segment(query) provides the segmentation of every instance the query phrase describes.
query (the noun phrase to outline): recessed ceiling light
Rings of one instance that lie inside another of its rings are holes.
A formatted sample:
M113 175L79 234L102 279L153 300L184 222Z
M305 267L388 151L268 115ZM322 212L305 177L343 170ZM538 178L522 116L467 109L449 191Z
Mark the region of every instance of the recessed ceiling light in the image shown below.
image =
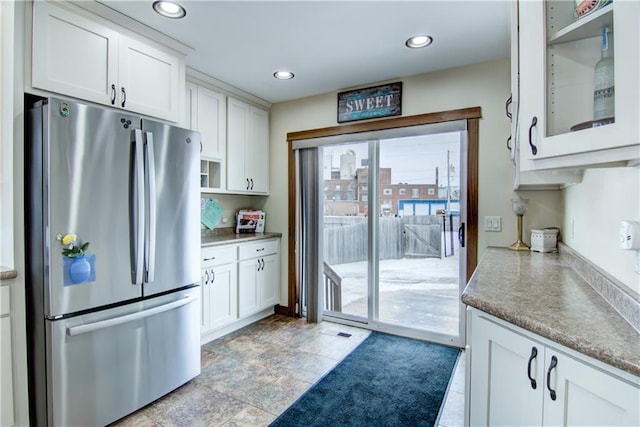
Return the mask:
M174 2L170 1L163 0L161 1L155 1L152 6L155 12L165 17L176 19L183 18L186 14L186 10L180 5Z
M422 48L430 45L433 40L431 36L425 35L417 35L408 39L405 43L406 46L413 49Z
M276 79L283 80L288 80L294 78L294 74L292 72L286 71L278 71L273 74L273 75Z

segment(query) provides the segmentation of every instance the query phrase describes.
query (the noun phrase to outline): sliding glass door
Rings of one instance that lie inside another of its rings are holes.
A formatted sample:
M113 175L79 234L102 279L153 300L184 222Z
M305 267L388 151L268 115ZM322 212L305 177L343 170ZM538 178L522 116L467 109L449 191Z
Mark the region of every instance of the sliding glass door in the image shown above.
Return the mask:
M356 322L370 328L449 343L459 344L461 321L459 296L464 282L464 249L458 241L458 232L464 221L465 173L464 169L465 141L466 131L440 133L320 146L319 158L322 172L321 248L324 309L323 316L336 321Z
M322 246L325 302L325 312L347 319L364 322L369 318L369 261L370 257L368 215L369 208L368 193L368 158L369 142L364 142L322 147L323 195L322 211L323 247Z

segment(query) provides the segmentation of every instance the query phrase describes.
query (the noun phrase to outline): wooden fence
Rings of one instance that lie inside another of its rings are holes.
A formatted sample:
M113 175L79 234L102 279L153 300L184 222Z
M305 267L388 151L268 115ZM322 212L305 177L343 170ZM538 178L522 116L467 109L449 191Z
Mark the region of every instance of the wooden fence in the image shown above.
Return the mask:
M384 217L379 218L379 259L399 259L407 257L441 257L442 240L442 218L435 215L424 216ZM324 220L324 258L325 262L332 265L367 260L367 217L327 216Z

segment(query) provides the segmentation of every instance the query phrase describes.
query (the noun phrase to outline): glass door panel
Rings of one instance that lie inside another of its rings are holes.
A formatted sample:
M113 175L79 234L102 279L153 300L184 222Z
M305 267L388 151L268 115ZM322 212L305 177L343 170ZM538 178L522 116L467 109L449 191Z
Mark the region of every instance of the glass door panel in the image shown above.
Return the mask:
M460 251L457 234L460 223L460 133L450 133L382 140L379 145L378 196L379 213L377 243L378 265L377 305L379 322L409 328L424 330L454 336L459 335L459 267Z
M457 342L460 336L461 312L459 299L462 286L461 266L466 262L458 241L458 230L461 224L461 206L465 206L464 174L461 170L464 132L448 132L336 145L326 145L321 148L322 180L322 237L324 317L365 323L367 327L427 339L435 337L446 342Z
M323 192L323 280L325 300L325 312L349 319L366 321L369 317L368 302L369 298L368 247L368 142L328 146L322 148Z

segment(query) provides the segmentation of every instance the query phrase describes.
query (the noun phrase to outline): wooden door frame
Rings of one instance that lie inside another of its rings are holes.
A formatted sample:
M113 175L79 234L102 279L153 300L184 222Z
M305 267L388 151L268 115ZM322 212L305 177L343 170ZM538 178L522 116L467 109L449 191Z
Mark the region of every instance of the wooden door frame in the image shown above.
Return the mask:
M294 317L301 315L296 310L296 300L301 285L297 283L296 258L296 246L295 237L296 233L295 166L295 157L293 147L293 142L299 140L352 134L439 123L453 121L466 120L467 138L467 215L466 236L467 256L466 269L468 282L477 264L478 216L478 189L479 121L482 117L481 107L471 107L462 109L370 121L302 131L291 132L287 134L288 153L288 306L276 305L276 313Z

